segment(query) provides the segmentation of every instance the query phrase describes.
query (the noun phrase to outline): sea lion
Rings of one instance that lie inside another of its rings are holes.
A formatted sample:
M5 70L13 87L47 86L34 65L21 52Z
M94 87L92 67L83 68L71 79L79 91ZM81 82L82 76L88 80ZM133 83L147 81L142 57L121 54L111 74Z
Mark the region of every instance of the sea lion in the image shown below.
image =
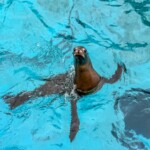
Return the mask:
M91 91L95 91L96 87L98 87L99 84L101 80L101 78L98 74L94 69L92 65L91 61L85 48L80 46L74 49L74 56L75 60L74 61L75 71L74 84L76 85L76 89L77 93L82 94L87 94L93 92Z
M111 83L111 84L115 82L120 78L122 71L122 67L119 63L117 70L113 76L109 79L102 77L96 72L92 65L92 63L90 59L87 51L84 47L80 46L74 48L74 54L75 62L74 60L75 72L74 83L76 86L76 92L80 95L92 93L96 91L102 87L104 83Z
M71 118L70 133L69 137L71 142L74 139L79 129L79 125L80 123L79 118L77 112L77 104L76 106L77 101L81 95L89 94L96 91L102 87L104 83L113 83L117 81L120 77L122 72L122 66L118 64L118 67L114 75L109 79L102 77L95 71L93 67L87 51L84 47L80 46L77 46L73 52L74 58L75 74L73 79L69 72L67 72L63 74L57 75L48 79L42 79L43 81L47 81L43 85L30 92L22 92L15 96L10 95L6 95L3 97L6 102L10 104L10 108L13 109L30 99L34 99L38 97L41 97L53 94L58 94L63 95L67 92L69 96L70 94L71 112Z

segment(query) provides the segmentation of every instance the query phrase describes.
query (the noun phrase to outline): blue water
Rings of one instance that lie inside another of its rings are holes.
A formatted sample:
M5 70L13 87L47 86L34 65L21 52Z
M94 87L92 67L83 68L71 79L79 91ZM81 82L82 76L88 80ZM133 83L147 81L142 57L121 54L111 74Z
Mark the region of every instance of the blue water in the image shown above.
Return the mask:
M150 89L150 1L146 0L57 0L0 0L0 95L0 150L89 150L130 150L146 149L150 150L150 139L143 134L131 129L132 136L126 135L126 124L124 120L125 114L123 109L115 109L114 105L117 98L127 94L127 91L133 88L145 89L146 90ZM66 96L51 95L46 97L37 98L33 101L29 101L25 103L13 110L10 110L8 104L5 103L2 96L6 94L10 94L15 95L20 92L25 91L30 91L43 84L38 78L40 77L45 78L65 72L73 68L73 63L72 48L78 45L86 46L94 67L101 76L110 77L115 71L117 67L117 62L123 62L126 66L127 70L118 82L112 85L105 84L101 90L96 93L81 98L78 102L78 113L80 120L80 129L74 141L70 143L69 138L70 122L71 118L70 111L70 104ZM137 96L140 92L135 93L131 91L131 96ZM145 99L150 101L149 94ZM55 97L57 100L50 104ZM143 146L139 147L138 143L142 143ZM147 119L150 118L149 112Z

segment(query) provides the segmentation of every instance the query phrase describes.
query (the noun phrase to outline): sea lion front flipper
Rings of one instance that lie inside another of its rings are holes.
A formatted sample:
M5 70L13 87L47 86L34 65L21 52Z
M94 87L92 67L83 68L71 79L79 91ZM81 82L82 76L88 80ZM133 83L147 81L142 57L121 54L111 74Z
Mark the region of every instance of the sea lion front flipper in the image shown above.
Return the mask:
M34 99L38 97L49 96L47 95L56 94L61 94L65 93L66 88L67 88L64 84L66 80L67 74L67 73L63 74L60 74L55 76L51 78L49 78L49 80L44 84L37 88L32 91L25 92L21 92L16 95L4 95L3 98L6 103L10 104L10 108L13 109L22 104L30 99Z
M118 81L120 79L123 69L126 73L126 68L124 64L118 64L117 66L117 70L116 70L114 75L109 79L106 79L105 77L105 82L111 84L112 84Z
M10 107L10 109L13 109L20 105L29 99L30 99L30 95L31 97L30 92L25 93L27 92L22 92L20 93L19 94L15 96L7 95L2 98L4 99L6 103L9 103Z
M71 118L70 133L69 137L71 142L73 141L79 129L80 122L78 117L77 108L77 103L76 105L77 101L78 100L70 100L71 106L71 117L73 118Z

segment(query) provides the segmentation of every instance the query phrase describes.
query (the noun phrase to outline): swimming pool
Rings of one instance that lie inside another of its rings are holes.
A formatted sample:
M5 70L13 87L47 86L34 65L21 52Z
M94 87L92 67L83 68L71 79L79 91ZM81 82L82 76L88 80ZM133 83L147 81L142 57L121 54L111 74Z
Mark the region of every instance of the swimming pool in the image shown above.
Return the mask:
M0 97L0 149L5 150L55 150L59 149L70 150L92 150L121 150L132 149L130 150L150 149L150 134L148 126L150 123L150 113L149 109L150 103L150 80L149 76L150 72L150 27L150 2L147 0L121 0L117 1L113 0L61 0L0 0ZM44 83L38 78L46 78L67 72L73 68L73 61L72 50L76 45L81 45L87 48L94 67L100 75L107 77L111 77L115 70L118 62L123 62L126 66L127 72L123 74L120 80L113 85L105 84L101 90L96 93L81 98L78 102L78 113L80 120L80 129L74 141L71 144L69 140L70 120L71 120L69 99L65 96L59 96L55 94L44 97L40 97L29 101L12 110L9 107L3 100L3 95L11 94L14 95L23 91L31 91Z

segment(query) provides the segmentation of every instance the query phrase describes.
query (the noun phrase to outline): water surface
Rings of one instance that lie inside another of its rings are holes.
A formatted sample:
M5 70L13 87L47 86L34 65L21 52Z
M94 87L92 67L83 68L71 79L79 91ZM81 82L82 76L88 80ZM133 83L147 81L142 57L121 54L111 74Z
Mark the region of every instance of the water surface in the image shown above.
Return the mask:
M0 149L5 150L38 150L42 149L47 150L49 149L54 150L60 149L69 150L92 150L125 150L129 149L134 150L150 150L150 134L149 130L150 120L150 112L149 108L150 104L150 77L149 79L150 70L150 4L149 0L62 0L0 0L0 97ZM117 62L122 62L126 65L127 71L116 84L110 85L104 85L102 89L96 93L83 97L78 102L78 112L80 120L80 129L74 141L70 143L69 138L70 122L71 118L70 113L70 104L65 96L52 95L28 101L14 110L10 110L8 104L5 103L2 96L6 94L16 94L23 91L30 91L43 84L38 78L45 78L69 71L73 66L72 48L78 45L85 46L88 50L94 67L100 75L110 78L115 71L117 66ZM55 98L56 99L53 103L49 103Z

